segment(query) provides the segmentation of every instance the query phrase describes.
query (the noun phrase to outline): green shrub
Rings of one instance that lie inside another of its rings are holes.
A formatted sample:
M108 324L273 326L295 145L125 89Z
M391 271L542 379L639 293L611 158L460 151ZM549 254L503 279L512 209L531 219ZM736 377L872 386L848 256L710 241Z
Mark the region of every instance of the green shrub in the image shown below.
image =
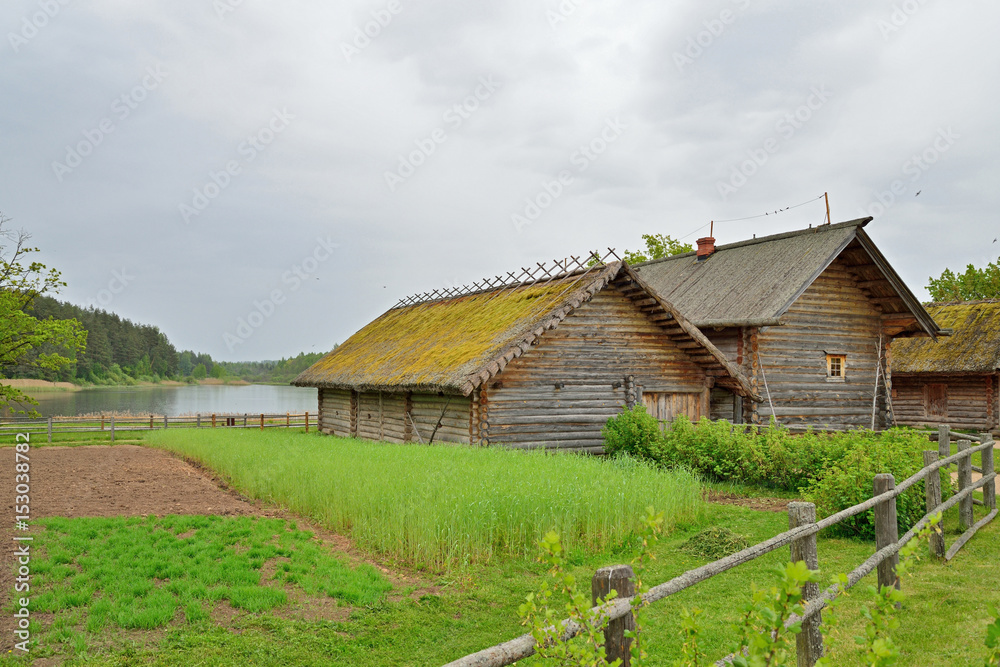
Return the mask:
M646 412L645 406L639 404L630 410L626 410L615 417L609 418L602 430L602 434L605 440L605 452L610 455L625 454L659 463L662 458L662 447L663 439L659 422L656 418Z
M859 439L857 445L846 453L842 460L832 464L822 476L812 482L803 494L806 499L816 504L818 516L825 517L872 498L874 476L880 473L892 473L898 484L923 468L921 449L926 440L915 442L914 435L898 429L882 433L880 438L867 437ZM924 482L919 482L896 498L899 534L904 533L925 515L925 501ZM828 529L834 535L874 539L874 509L867 512L851 517ZM951 486L950 478L946 471L940 470L941 484L946 496L950 494Z

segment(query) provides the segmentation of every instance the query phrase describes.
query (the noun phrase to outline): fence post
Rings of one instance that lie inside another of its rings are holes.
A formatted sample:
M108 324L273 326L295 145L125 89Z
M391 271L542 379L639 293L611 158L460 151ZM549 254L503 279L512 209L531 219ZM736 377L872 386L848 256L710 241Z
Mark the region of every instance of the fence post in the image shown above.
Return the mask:
M973 499L971 494L959 501L959 518L960 530L963 532L970 528L974 523L973 514ZM971 453L958 460L958 484L960 492L971 486L972 480ZM959 440L957 444L958 451L961 452L969 449L971 445L970 440Z
M150 415L149 424L149 428L151 431L154 427L154 415Z
M200 428L201 426L201 417L200 413L196 413L196 428Z
M164 429L167 429L168 427L168 417L165 413L164 418Z
M213 413L211 417L212 428L215 428L216 426L216 415Z
M940 469L928 474L925 478L925 491L926 513L929 514L935 511L942 501ZM943 535L943 526L939 524L930 536L929 545L931 555L941 558L945 556L945 547ZM939 452L926 450L923 453L924 468L928 467L939 460Z
M939 428L938 450L941 459L950 456L950 425L941 424Z
M891 498L876 505L874 509L875 520L876 551L898 542L898 533L896 499ZM898 564L898 554L894 554L878 564L878 587L895 586L898 590L899 582L895 572ZM895 483L893 475L886 473L874 476L873 491L875 496L895 489Z
M111 415L110 420L110 438L111 443L115 443L115 419L114 415Z
M823 654L823 638L820 628L822 615L816 614L802 624L802 629L796 638L798 667L812 667ZM817 544L817 536L814 534L792 541L790 548L792 562L804 561L809 570L819 570ZM792 502L788 504L789 529L816 523L816 511L814 503L800 502ZM819 596L819 583L809 582L803 586L803 597L805 604Z
M260 430L263 430L264 428L264 416L263 412L260 416Z
M310 412L306 411L304 417L305 415L305 432L308 433L309 431L309 413Z
M51 443L52 441L52 426L53 420L51 416L47 418L47 428L48 442Z
M245 412L243 422L243 427L246 427L247 425L247 415Z
M997 508L996 497L996 486L995 481L990 481L983 486L984 503L988 512ZM981 465L983 477L995 472L994 457L994 448L988 448L981 452ZM981 435L983 443L989 442L993 442L992 434L984 431Z
M615 589L618 598L632 597L635 593L634 573L631 567L627 565L618 565L598 569L592 579L592 604L596 605L599 598L606 598L611 591ZM611 620L604 632L605 640L606 662L612 662L620 658L622 667L630 667L630 647L632 640L625 637L625 630L635 630L634 614L630 613L617 620Z
M101 430L104 431L105 429L105 418L103 414L101 417Z
M290 427L290 416L289 412L286 412L286 428Z

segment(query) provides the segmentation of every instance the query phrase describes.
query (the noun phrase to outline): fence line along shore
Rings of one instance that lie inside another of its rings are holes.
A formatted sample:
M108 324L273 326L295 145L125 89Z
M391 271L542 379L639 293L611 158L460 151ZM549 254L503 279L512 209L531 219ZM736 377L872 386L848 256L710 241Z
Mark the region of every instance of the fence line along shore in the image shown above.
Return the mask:
M18 433L45 434L51 443L53 434L109 433L110 439L114 443L116 433L144 431L172 428L250 428L262 430L266 428L303 428L307 433L316 423L315 417L311 420L310 411L300 413L202 413L174 416L152 414L123 416L119 415L97 415L70 417L25 418L19 417L0 419L0 437Z

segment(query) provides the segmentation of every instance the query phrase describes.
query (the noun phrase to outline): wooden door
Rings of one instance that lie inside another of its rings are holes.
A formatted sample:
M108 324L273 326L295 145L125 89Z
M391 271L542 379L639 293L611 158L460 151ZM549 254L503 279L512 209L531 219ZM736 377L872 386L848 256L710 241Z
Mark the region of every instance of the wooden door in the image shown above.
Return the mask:
M696 422L703 416L709 417L709 390L696 393L646 392L641 395L648 413L662 421L671 421L680 414L688 415L692 422Z

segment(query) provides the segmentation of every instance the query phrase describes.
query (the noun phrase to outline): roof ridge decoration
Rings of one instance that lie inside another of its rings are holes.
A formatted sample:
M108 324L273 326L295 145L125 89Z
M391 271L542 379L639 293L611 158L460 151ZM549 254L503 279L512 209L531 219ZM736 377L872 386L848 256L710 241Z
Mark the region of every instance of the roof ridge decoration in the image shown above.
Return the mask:
M419 304L494 291L520 287L562 278L581 271L586 272L596 267L588 267L578 256L570 256L561 260L554 259L550 265L537 262L534 268L522 268L519 273L507 272L506 276L497 276L457 287L451 287L413 295L400 299L390 310L397 309ZM597 259L600 266L606 265L611 257L620 262L621 260L613 248L608 248L608 252L602 257L595 252L590 254L588 259Z

